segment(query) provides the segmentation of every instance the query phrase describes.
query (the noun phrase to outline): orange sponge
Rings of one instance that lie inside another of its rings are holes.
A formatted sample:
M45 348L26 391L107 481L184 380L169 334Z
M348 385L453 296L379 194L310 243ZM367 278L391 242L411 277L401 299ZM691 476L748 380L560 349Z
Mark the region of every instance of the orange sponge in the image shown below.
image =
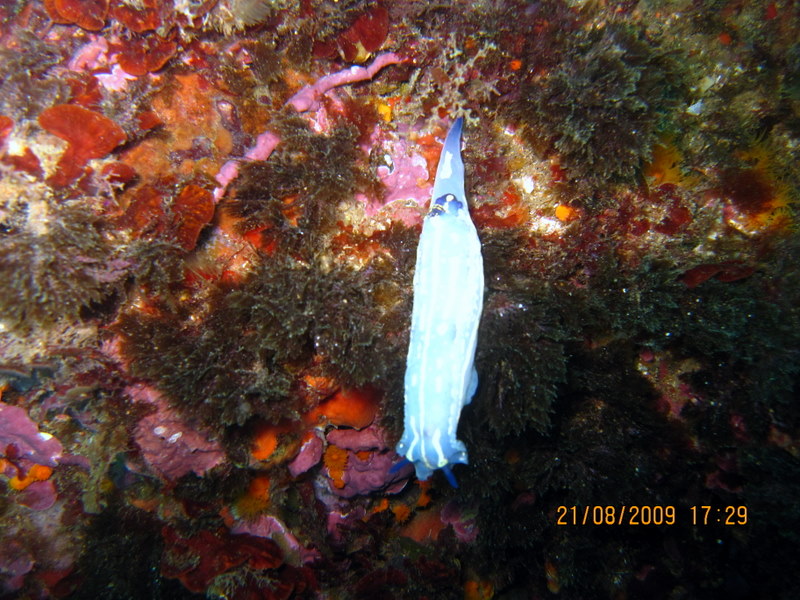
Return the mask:
M37 481L45 481L52 475L52 468L48 466L35 464L29 470L23 479L16 475L9 480L9 486L18 491L26 488L31 484Z
M313 424L318 423L322 417L329 423L336 426L345 426L362 429L368 426L374 421L377 411L379 395L375 389L369 387L365 388L343 388L330 398L306 414L306 421Z

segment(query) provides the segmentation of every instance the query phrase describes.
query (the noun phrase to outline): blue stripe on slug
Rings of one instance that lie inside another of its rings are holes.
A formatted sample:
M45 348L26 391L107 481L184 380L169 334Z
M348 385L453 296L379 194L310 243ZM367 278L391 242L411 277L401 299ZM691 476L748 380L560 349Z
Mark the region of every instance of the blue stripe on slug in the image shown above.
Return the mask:
M484 277L480 242L468 211L464 187L464 168L460 148L463 120L458 118L446 138L439 161L429 213L425 218L418 247L414 283L414 297L405 383L405 404L404 431L396 450L414 464L418 479L427 480L435 469L443 469L451 482L455 481L448 465L468 462L466 447L455 436L462 408L471 401L477 387L477 374L473 366L479 323L483 305Z

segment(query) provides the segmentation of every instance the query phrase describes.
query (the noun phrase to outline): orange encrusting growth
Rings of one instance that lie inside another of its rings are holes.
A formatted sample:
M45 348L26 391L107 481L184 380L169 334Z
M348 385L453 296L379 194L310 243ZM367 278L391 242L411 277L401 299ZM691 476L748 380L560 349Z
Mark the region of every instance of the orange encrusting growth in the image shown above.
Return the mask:
M323 461L334 486L339 489L343 489L346 484L343 478L345 470L347 466L348 458L348 451L333 445L329 445L326 449L324 454Z
M434 507L428 510L419 510L430 506L433 500L430 495L431 481L416 481L419 488L419 494L412 507L402 502L392 506L392 511L397 522L404 525L399 534L421 543L427 540L436 540L440 532L445 528L446 524L441 520L438 508Z
M406 523L410 518L412 514L412 508L401 499L394 499L390 502L389 498L385 497L381 497L372 508L369 514L374 514L390 510L394 516L395 520L398 524Z
M468 580L464 586L464 600L489 600L494 597L494 588L491 582L485 581Z
M270 480L268 476L262 475L254 477L250 483L248 490L247 495L265 502L269 502L270 492Z
M434 180L442 148L442 144L441 140L446 133L440 126L438 129L433 132L426 135L420 136L415 140L420 153L425 160L429 176L428 180L432 182Z
M153 119L160 121L163 135L148 137L124 152L123 160L137 171L145 183L158 179L165 173L173 173L183 177L199 176L213 178L219 169L223 158L229 155L233 149L233 136L225 128L214 99L212 86L198 72L176 75L171 84L153 98L150 111ZM198 143L209 144L212 155L194 159L190 151Z
M445 525L440 518L438 511L434 510L419 512L402 528L401 533L402 536L410 538L419 543L429 540L436 540L440 532L444 529Z
M282 436L285 436L294 430L294 424L289 421L285 420L275 424L265 423L258 427L253 437L253 443L251 451L251 457L257 461L279 460L293 456L297 446L299 446L299 441L295 440L289 440L289 443L278 451Z
M394 515L395 519L398 523L404 523L408 521L412 513L411 508L404 504L400 503L395 505L391 509Z
M651 160L644 168L644 175L656 186L667 184L680 185L685 186L694 184L694 178L690 176L686 176L682 173L681 164L683 160L682 156L675 146L668 142L662 144L658 144L654 146Z
M562 222L570 222L580 217L579 211L565 204L561 204L556 207L555 212L555 216Z
M306 374L302 377L303 382L310 392L319 396L316 397L327 397L334 393L337 390L338 386L333 378L319 375Z
M420 494L417 500L416 505L422 508L427 507L431 503L432 499L429 493L431 485L429 481L417 481L417 483L420 488Z
M513 184L509 184L497 202L486 202L472 210L473 219L476 225L496 229L513 228L522 225L529 217L528 212L522 202L522 198Z
M232 508L235 517L242 518L254 517L266 511L270 505L270 493L271 479L266 475L255 475L251 481L245 494L235 501Z
M370 460L373 456L373 452L369 450L363 450L355 453L356 457L360 460L366 462Z
M374 420L377 412L378 394L373 388L344 388L306 414L305 419L308 424L316 424L323 419L329 423L338 427L344 426L362 429L370 425Z
M388 510L390 507L390 503L388 497L380 497L371 509L371 513L374 514Z
M8 481L11 488L18 491L26 488L31 484L38 481L45 481L52 475L52 468L48 466L35 464L28 471L25 477L14 476Z

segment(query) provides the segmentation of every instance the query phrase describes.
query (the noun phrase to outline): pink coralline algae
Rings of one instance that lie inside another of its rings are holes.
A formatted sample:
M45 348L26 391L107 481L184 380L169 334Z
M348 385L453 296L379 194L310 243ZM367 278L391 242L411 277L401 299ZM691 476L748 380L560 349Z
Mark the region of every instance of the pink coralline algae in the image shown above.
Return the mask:
M139 447L147 464L169 481L174 481L192 471L201 476L207 471L223 462L225 455L219 444L195 429L164 405L157 393L152 390L139 386L128 390L132 397L147 400L155 403L157 411L141 419L134 430L134 439Z
M145 417L138 423L134 433L134 438L141 450L146 462L168 480L173 481L190 472L202 475L223 461L224 453L217 443L209 440L200 433L192 429L171 411L163 409Z
M97 68L107 59L107 55L109 48L108 42L105 37L101 37L94 35L90 35L88 42L78 49L68 63L67 68L72 71L81 72L91 71Z
M327 436L328 442L347 451L347 462L342 478L344 487L331 486L331 490L334 494L346 498L380 492L391 494L400 492L405 486L414 469L409 463L395 470L393 468L398 462L398 456L385 441L383 432L374 425L362 430L342 429L330 431Z
M20 491L18 500L19 504L23 505L33 510L43 511L53 507L57 499L57 492L54 483L50 480L33 482L24 489Z
M350 508L344 500L338 499L335 502L328 498L322 498L321 501L326 504L330 511L328 515L326 524L328 533L333 541L340 543L344 538L343 533L348 530L352 530L354 523L362 522L368 515L364 506L357 506Z
M368 67L353 66L322 77L314 83L303 88L290 98L286 103L300 113L316 110L320 108L320 101L324 95L337 87L371 79L386 66L405 62L405 59L396 53L391 52L379 55ZM249 161L267 159L280 141L279 137L270 131L266 131L257 137L256 144L245 153L245 159ZM223 196L228 185L238 174L238 161L227 161L216 175L216 180L219 185L214 191L214 197L217 201Z
M100 84L108 91L113 92L123 91L127 86L127 82L137 79L137 77L129 74L122 69L120 65L114 63L108 73L99 73L95 76Z
M371 426L361 430L349 429L335 429L330 431L327 436L328 442L341 448L356 452L360 452L378 450L384 450L388 447L385 443L382 431L377 426Z
M63 448L60 442L49 433L39 431L38 427L29 417L25 409L0 402L0 443L6 456L15 460L26 459L34 463L54 467L62 456Z
M305 87L293 96L287 103L299 112L319 109L321 98L328 92L337 87L371 79L386 66L405 62L404 57L392 52L379 55L368 67L353 66L323 77L318 80L313 84Z
M24 409L0 402L0 457L4 457L2 473L13 481L21 479L15 499L18 503L33 510L42 511L51 508L57 500L57 492L52 480L37 480L31 481L27 477L37 465L42 465L49 478L50 470L44 467L55 467L61 461L63 448L59 440L45 432L40 432L37 425L31 420Z
M136 80L137 76L126 73L118 63L119 53L110 52L109 44L105 37L100 37L92 35L89 42L80 48L69 62L67 68L78 73L89 72L94 76L99 84L109 92L123 92L127 86L128 81Z
M386 203L405 200L414 201L423 206L428 202L431 190L426 160L420 153L411 153L405 140L399 140L393 144L389 156L391 160L391 166L379 166L377 172L387 190Z
M324 446L322 439L314 432L312 432L303 443L296 457L289 463L288 467L290 472L293 477L297 477L306 472L319 463L322 457Z

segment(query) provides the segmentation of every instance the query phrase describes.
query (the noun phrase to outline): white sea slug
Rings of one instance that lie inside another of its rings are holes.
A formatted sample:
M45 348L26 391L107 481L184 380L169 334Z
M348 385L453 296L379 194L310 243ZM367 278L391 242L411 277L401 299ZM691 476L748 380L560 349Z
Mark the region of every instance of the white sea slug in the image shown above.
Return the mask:
M468 462L466 446L455 437L462 408L470 402L477 388L477 373L473 365L479 324L483 306L484 276L480 241L469 215L464 186L464 167L460 150L463 119L455 121L446 138L439 161L429 212L425 218L417 251L412 318L405 381L405 404L404 431L396 450L415 466L417 478L427 480L435 469L443 469L450 482L456 484L449 465Z

